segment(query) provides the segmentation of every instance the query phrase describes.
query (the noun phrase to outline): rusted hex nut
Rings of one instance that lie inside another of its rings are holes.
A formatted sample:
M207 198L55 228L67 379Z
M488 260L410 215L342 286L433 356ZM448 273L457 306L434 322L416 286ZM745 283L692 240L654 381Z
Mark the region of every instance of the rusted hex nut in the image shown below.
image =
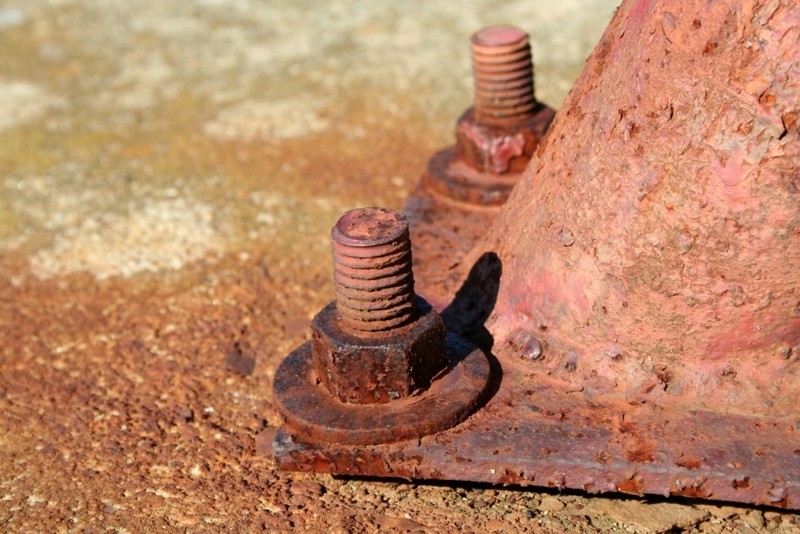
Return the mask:
M511 125L495 124L483 122L477 118L475 108L468 109L458 120L456 127L456 158L480 172L500 175L522 173L529 162L554 116L554 112L543 105L540 113Z
M438 313L423 299L414 294L408 224L403 213L381 208L361 208L345 213L331 231L333 249L336 301L319 313L312 322L312 355L317 376L333 396L343 402L360 404L385 403L408 396L429 386L432 378L446 366L444 325Z
M383 403L409 396L417 390L427 388L434 376L446 367L445 348L445 328L440 316L427 302L417 296L417 319L397 332L384 338L358 337L343 330L338 323L335 303L330 304L315 317L311 324L312 338L311 343L314 367L318 378L331 394L342 402L362 404Z

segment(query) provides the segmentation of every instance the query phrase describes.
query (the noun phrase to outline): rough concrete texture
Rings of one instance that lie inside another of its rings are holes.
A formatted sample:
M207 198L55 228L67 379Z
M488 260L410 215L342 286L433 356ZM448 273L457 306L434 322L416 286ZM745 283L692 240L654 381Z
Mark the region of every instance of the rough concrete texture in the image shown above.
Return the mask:
M296 531L327 532L426 531L697 531L793 531L795 516L760 509L730 508L720 512L689 503L652 506L647 502L503 489L340 479L276 472L270 458L271 440L279 420L272 406L271 380L280 358L308 338L308 320L333 297L327 232L343 210L364 204L400 208L434 150L451 143L453 122L471 99L467 36L486 23L513 22L532 32L539 99L558 107L613 12L615 1L411 3L199 1L0 0L0 505L0 529L7 532Z

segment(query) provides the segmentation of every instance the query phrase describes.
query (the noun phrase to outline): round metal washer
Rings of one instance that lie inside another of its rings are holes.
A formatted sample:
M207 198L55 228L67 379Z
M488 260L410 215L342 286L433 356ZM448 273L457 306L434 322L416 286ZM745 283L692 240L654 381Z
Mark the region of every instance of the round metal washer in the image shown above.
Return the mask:
M386 443L418 438L445 430L458 424L468 417L481 401L489 381L490 365L486 355L471 343L448 333L445 349L450 362L447 373L434 381L429 389L416 396L384 404L357 405L343 403L334 398L316 378L312 362L311 344L307 342L287 356L277 370L274 381L274 398L278 409L290 429L310 438L334 443L363 445Z

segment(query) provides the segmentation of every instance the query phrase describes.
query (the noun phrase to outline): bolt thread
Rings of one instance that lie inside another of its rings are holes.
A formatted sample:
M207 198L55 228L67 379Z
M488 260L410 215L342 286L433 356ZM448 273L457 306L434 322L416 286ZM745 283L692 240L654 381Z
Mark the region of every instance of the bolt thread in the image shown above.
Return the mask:
M331 231L334 266L334 283L339 323L345 329L357 334L382 334L409 323L416 317L414 286L410 240L407 221L402 213L382 208L361 208L345 213Z
M475 91L475 115L480 120L523 120L531 116L537 105L534 92L532 55L528 35L523 31L512 26L494 26L483 29L472 36L471 43Z

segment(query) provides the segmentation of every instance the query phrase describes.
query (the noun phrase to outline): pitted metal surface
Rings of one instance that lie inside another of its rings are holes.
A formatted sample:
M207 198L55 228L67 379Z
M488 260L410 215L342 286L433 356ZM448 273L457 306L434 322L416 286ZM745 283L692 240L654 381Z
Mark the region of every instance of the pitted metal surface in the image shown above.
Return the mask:
M800 258L798 189L792 183L799 145L797 124L790 120L798 103L797 79L776 73L797 70L797 48L790 44L799 17L792 5L721 3L708 13L705 4L629 1L621 7L520 182L484 234L474 210L453 208L422 187L409 203L408 216L423 236L415 250L419 290L441 309L448 330L470 334L497 358L501 378L489 404L458 427L415 442L371 447L331 447L281 434L276 440L278 464L291 469L319 469L350 474L445 479L691 497L800 509L800 474L796 446L800 417L796 403L800 316L795 295ZM475 241L451 249L445 247L464 234ZM750 82L759 73L763 97ZM754 51L752 38L771 36ZM717 80L731 79L735 94ZM419 207L445 205L442 213ZM437 227L437 215L451 218ZM491 212L478 212L489 222Z

